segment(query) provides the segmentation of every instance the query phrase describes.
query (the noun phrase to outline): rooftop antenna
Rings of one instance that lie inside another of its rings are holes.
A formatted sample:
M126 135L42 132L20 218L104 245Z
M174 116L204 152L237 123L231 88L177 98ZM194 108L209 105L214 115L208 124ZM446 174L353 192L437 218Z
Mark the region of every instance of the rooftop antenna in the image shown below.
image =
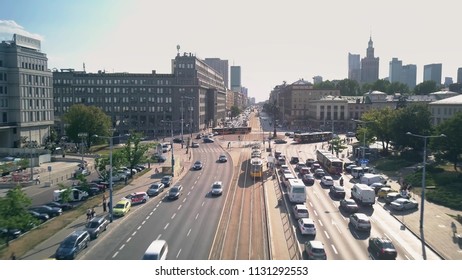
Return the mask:
M179 56L180 49L180 45L179 44L176 46L177 50L177 56Z
M83 63L83 70L85 73L85 63Z

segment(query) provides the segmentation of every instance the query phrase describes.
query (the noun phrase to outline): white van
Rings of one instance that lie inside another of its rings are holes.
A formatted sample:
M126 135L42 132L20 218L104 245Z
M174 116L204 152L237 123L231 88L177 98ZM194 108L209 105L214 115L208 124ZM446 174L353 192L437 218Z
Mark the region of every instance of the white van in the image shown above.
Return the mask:
M290 173L284 173L281 175L282 181L282 183L284 187L288 187L289 181L289 179L297 179L294 174Z
M354 167L351 169L351 173L352 177L357 179L364 175L365 173L369 173L370 168L366 166L364 167L356 166L358 167Z
M379 183L386 184L387 180L381 175L370 173L364 173L362 177L361 178L361 183L363 184L370 185L374 183Z
M302 180L298 179L288 179L287 190L288 191L289 201L293 203L299 203L303 204L306 203L306 189L305 185Z
M166 260L167 255L168 251L168 245L166 241L164 240L154 240L147 249L144 254L142 259L145 260Z
M70 189L69 197L68 197L67 201L73 202L78 201L82 201L86 200L89 196L89 194L85 191L79 190L75 188L71 188L73 189ZM58 201L62 201L62 193L67 189L61 189L59 190L54 190L53 193L53 201L58 202Z
M351 197L360 204L363 205L367 205L371 206L376 203L375 202L375 192L372 188L365 184L356 184L352 187L351 192Z

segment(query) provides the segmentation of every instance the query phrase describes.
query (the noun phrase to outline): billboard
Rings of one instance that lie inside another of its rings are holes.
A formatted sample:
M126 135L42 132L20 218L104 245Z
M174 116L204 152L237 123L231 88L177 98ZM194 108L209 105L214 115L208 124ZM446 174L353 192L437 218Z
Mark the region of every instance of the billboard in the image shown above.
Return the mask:
M23 35L16 34L15 33L13 38L16 45L37 50L40 50L41 44L40 40L35 39L30 37L23 36Z

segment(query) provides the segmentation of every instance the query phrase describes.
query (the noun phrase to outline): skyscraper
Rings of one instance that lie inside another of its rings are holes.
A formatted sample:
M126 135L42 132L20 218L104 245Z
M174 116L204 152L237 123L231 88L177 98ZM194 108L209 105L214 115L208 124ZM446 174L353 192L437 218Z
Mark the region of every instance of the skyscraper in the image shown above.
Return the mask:
M349 53L348 56L348 79L357 81L359 84L361 81L361 76L360 59L360 55L358 54L353 54Z
M411 64L402 66L402 61L397 58L393 58L391 62L390 60L389 67L389 79L391 83L396 82L402 83L407 85L410 90L414 89L416 85L416 65Z
M424 74L423 81L427 81L430 80L435 81L436 85L439 86L441 85L442 73L442 64L440 63L438 64L432 64L424 65Z
M462 67L460 67L459 69L458 67L457 76L457 83L458 83L462 84Z
M237 92L241 92L241 86L242 88L241 79L241 67L239 66L231 66L231 90Z
M397 82L402 82L402 61L397 58L392 58L392 61L390 61L389 66L389 79L390 83Z
M205 58L205 63L222 75L224 82L226 88L229 88L229 79L228 68L229 70L228 64L228 60L223 60L219 58Z
M374 51L372 38L370 36L370 39L368 43L367 53L365 58L361 59L361 82L364 83L373 83L378 80L379 74L379 59L378 57L374 57Z

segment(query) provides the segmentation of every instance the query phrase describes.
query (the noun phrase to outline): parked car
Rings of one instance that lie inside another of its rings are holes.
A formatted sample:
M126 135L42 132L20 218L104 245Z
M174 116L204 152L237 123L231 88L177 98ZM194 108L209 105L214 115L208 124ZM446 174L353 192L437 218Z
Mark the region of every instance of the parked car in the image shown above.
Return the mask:
M155 196L159 194L164 191L165 186L162 182L158 182L153 184L152 184L147 191L148 196Z
M304 245L305 249L306 250L304 250L309 260L326 260L327 258L323 243L321 241L313 240L309 240L311 241L306 241Z
M275 139L274 142L276 144L285 144L288 142L286 140L282 139Z
M170 187L171 184L173 180L173 177L169 175L165 175L167 176L163 176L161 179L161 183L163 183L165 187Z
M332 196L333 197L337 198L344 199L346 194L344 187L339 185L332 185L330 188L330 193Z
M314 184L315 180L314 176L311 174L305 174L302 176L302 180L305 185L312 186Z
M211 195L217 196L222 195L223 189L223 185L222 181L217 181L213 183L211 189Z
M198 160L198 161L195 162L193 166L193 169L196 170L200 170L204 167L203 166L202 162Z
M366 231L370 232L371 230L371 224L370 219L366 214L362 213L354 213L350 215L349 222L355 230L360 231Z
M214 140L211 138L203 138L203 142L206 143L214 143Z
M70 210L74 208L74 205L70 203L64 202L58 202L54 201L46 204L44 204L51 207L55 207L60 208L64 211L66 211Z
M90 239L94 239L98 238L100 234L104 231L106 231L108 224L109 226L109 222L106 218L106 217L100 216L102 217L96 217L92 219L86 224L84 229L90 234Z
M370 254L370 255L373 259L382 260L395 260L397 256L397 252L391 240L387 238L383 237L371 237L373 238L369 238L368 245L369 243L368 250Z
M199 147L199 143L195 142L192 142L191 147L194 148L198 148Z
M346 212L350 213L354 213L358 211L360 209L355 201L356 200L350 199L344 199L340 201L340 209L344 210Z
M174 200L179 198L181 196L183 189L182 185L177 184L172 187L169 192L168 197L170 200Z
M132 206L133 205L138 204L142 204L147 202L149 198L148 194L145 192L134 192L136 193L132 193L126 196L125 195L125 199L130 200Z
M389 204L391 209L400 211L409 210L418 209L418 202L412 199L404 198L398 198Z
M90 234L85 230L76 230L64 239L59 246L55 254L55 258L59 260L64 259L75 259L78 253L79 253L88 247L88 243L90 242Z
M38 220L42 223L45 222L50 219L50 216L48 214L42 213L37 212L32 210L29 210L28 213L34 218Z
M47 214L51 217L53 217L60 216L62 213L63 212L61 208L57 207L52 207L46 205L42 205L38 206L35 206L28 209L42 214Z
M130 210L131 208L131 204L130 200L124 199L122 199L114 205L113 210L113 215L116 216L123 216L127 214Z
M385 198L385 203L388 204L389 204L399 198L406 198L406 199L410 198L409 194L405 194L400 192L391 192L387 194Z
M8 240L12 240L18 238L22 233L23 232L19 229L14 228L10 229L4 228L0 228L0 238L3 238Z

